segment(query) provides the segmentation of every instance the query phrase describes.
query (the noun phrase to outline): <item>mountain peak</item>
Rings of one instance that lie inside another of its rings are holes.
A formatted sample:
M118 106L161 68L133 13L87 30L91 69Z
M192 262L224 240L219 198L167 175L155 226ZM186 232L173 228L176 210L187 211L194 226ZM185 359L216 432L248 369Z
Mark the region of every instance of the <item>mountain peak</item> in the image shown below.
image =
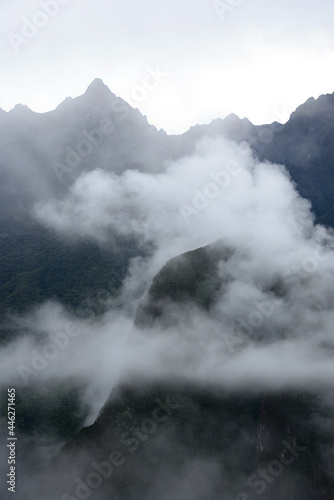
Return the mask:
M101 87L105 86L105 85L103 81L101 78L95 78L89 86L88 88L91 87Z
M32 110L27 106L20 103L18 104L16 104L10 111L10 113L20 113L25 112L25 113L29 112L32 113Z
M108 87L108 86L104 84L103 80L99 78L97 78L93 80L93 81L88 87L86 91L86 95L88 93L99 93L112 94L112 93Z
M301 105L292 113L290 118L293 119L306 117L311 118L322 116L327 119L332 118L334 111L334 93L332 94L328 94L320 95L316 100L314 97L310 97L305 103Z
M238 115L234 114L236 113L232 113L225 117L224 120L225 122L234 123L239 123L241 120Z

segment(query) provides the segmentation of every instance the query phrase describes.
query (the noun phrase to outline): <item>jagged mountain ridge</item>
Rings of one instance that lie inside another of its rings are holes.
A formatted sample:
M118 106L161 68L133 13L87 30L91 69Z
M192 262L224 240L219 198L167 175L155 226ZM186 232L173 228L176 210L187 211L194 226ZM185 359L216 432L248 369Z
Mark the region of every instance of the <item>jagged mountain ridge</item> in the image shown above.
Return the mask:
M334 94L321 96L317 99L312 98L297 108L285 125L275 123L255 127L247 118L241 119L233 114L223 119L217 118L207 125L196 125L183 134L169 136L162 130L158 131L138 110L133 108L122 99L115 96L100 79L95 79L82 96L66 99L53 111L46 113L35 113L25 106L18 105L8 113L3 111L0 115L0 141L1 161L0 165L2 212L26 206L37 199L62 195L80 174L98 166L119 174L130 168L155 172L162 171L165 162L192 153L198 140L203 137L223 135L238 142L247 141L260 158L286 165L300 192L311 201L317 217L323 217L323 221L329 224L333 223L331 212L332 207L333 169ZM83 152L86 146L82 146L82 141L87 141L87 133L102 129L102 143L95 147L92 140L89 154L77 154ZM65 162L70 150L72 155Z
M289 121L274 134L273 139L259 154L260 158L285 165L296 184L300 194L311 201L313 210L321 223L333 225L334 218L333 207L334 201L333 197L334 181L334 93L321 96L316 100L311 98L298 108L291 116Z
M1 115L0 124L0 144L1 158L0 169L2 180L1 185L2 213L10 209L17 211L18 205L25 209L34 202L52 196L61 196L82 172L92 170L98 166L119 173L129 168L150 169L158 170L161 163L161 150L166 134L162 131L158 132L154 126L149 125L145 117L111 92L101 81L96 80L88 88L85 94L74 99L68 98L53 111L41 114L35 113L26 107L19 105L9 112ZM93 135L99 130L100 137ZM93 137L87 138L90 133Z
M129 168L158 171L163 168L164 161L193 153L197 139L203 137L224 135L240 142L247 141L261 158L286 163L293 178L300 172L297 183L299 190L315 203L316 213L319 217L325 214L331 203L331 182L319 182L318 175L320 167L330 181L331 165L319 148L315 149L319 165L306 161L309 153L309 133L315 121L321 124L315 128L312 143L314 147L320 144L320 138L324 138L326 147L331 148L332 140L331 126L332 115L327 109L331 96L322 101L318 112L316 100L305 115L299 111L296 122L293 116L285 126L274 124L258 127L233 115L223 120L218 119L208 125L195 127L181 136L168 136L149 125L139 111L134 110L121 100L117 100L119 113L107 106L115 101L115 96L98 81L84 95L76 99L68 99L53 112L41 115L33 112L22 106L17 106L11 113L1 113L1 179L2 221L7 235L1 248L7 260L12 248L16 248L15 259L22 253L22 266L16 274L12 273L3 290L14 297L11 307L16 306L23 295L28 305L53 297L70 302L77 291L70 289L70 297L57 295L58 289L70 288L68 281L54 285L54 276L58 274L58 269L55 265L55 275L46 280L52 284L47 297L40 295L45 289L45 280L39 281L38 269L34 265L26 272L27 255L34 253L36 243L43 247L46 241L38 235L40 228L31 230L23 213L37 200L52 197L62 197L80 173L98 166L119 173ZM60 180L52 167L54 162L65 162L67 147L75 150L82 139L88 139L81 131L99 130L102 121L107 115L107 119L117 124L112 141L103 141L102 148L93 149L92 154L84 157L76 167L60 172ZM98 273L90 278L96 289L106 288L109 279L105 281L101 278L105 264L97 247L93 248L86 259L86 246L79 246L75 259L65 251L56 259L66 264L61 266L65 276L70 276L72 263L85 274L87 262L89 268L98 266ZM325 477L326 465L319 471L313 470L310 458L306 463L309 478L304 472L303 479L305 487L292 498L327 498L329 480ZM198 407L198 391L194 394L182 387L181 394L191 406ZM127 400L134 413L138 404L146 405L153 391L148 389L148 393L141 403L137 402L132 392ZM250 456L255 457L254 448L259 418L250 427L252 445ZM51 256L58 243L47 237L47 251ZM117 273L121 263L116 259L111 262L108 258L107 263ZM166 399L173 389L159 388L159 396ZM209 419L210 413L206 411L206 402L198 422ZM91 293L90 284L86 282L82 285L81 294ZM275 402L276 414L284 410L280 400ZM213 406L221 409L223 396L220 396ZM183 431L187 430L190 412L184 420ZM122 273L116 279L122 278L126 271L126 263L122 262ZM291 436L280 430L277 435L284 439ZM285 495L285 489L280 489L278 499ZM270 427L263 413L260 421L266 421L266 428ZM290 419L285 419L286 428L291 428ZM285 161L287 150L293 159ZM40 255L37 250L35 260L40 263ZM116 404L111 413L120 411ZM150 454L145 452L143 458L148 459ZM146 477L150 476L150 470L145 470ZM134 473L130 467L128 478ZM91 260L91 254L96 255L96 260ZM295 435L300 436L295 424ZM11 216L17 222L13 227ZM98 445L102 438L96 435ZM8 269L12 268L12 262L8 262ZM239 463L235 469L243 470ZM200 296L205 289L200 287ZM327 215L326 222L332 223ZM327 119L329 124L324 130ZM255 413L259 411L257 403ZM24 232L28 233L25 240Z
M323 96L316 100L312 98L298 108L287 123L255 126L248 120L231 115L224 119L217 119L206 125L196 125L180 136L171 136L149 124L143 115L120 98L116 97L101 80L96 79L83 95L74 99L68 98L53 111L41 114L35 113L25 106L19 105L9 112L0 112L0 233L6 235L0 248L0 255L6 267L0 286L9 288L12 299L2 307L22 308L28 305L26 300L21 300L21 289L26 287L27 273L34 273L32 282L37 283L37 289L31 293L31 297L41 294L41 298L61 298L57 290L50 290L46 296L39 292L38 266L30 263L31 241L35 239L36 259L45 262L45 247L50 248L48 255L59 245L52 234L46 234L35 221L31 220L30 211L35 202L64 197L77 177L97 167L122 175L127 169L137 169L141 171L160 172L166 163L194 152L198 140L203 137L225 136L240 142L247 141L260 158L285 164L302 195L311 201L318 221L334 226L333 196L334 190L334 125L333 106L334 94ZM20 250L20 262L16 259L13 266L9 257L11 245ZM73 306L76 301L68 298L72 293L63 295ZM68 267L67 257L63 254L64 268ZM106 283L95 284L97 288L106 288ZM88 148L89 154L77 154ZM5 240L10 233L11 240ZM118 242L122 249L124 242ZM57 280L55 275L50 281Z

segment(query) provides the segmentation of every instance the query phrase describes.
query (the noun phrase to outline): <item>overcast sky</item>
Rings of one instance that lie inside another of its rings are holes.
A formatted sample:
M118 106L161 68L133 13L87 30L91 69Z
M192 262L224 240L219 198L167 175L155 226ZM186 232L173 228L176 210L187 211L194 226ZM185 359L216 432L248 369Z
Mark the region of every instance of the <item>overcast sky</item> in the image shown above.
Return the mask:
M333 0L275 0L222 0L215 3L211 0L131 0L19 0L0 0L0 59L1 69L0 107L8 112L19 101L39 113L53 109L68 96L75 97L83 93L94 78L100 77L114 93L126 99L148 117L149 122L171 133L180 133L197 123L206 123L235 111L241 118L246 116L255 124L267 123L276 120L284 122L295 108L309 97L334 92L334 4ZM48 13L41 14L43 3L49 4ZM154 79L149 75L157 71L161 74ZM28 27L27 20L37 25Z

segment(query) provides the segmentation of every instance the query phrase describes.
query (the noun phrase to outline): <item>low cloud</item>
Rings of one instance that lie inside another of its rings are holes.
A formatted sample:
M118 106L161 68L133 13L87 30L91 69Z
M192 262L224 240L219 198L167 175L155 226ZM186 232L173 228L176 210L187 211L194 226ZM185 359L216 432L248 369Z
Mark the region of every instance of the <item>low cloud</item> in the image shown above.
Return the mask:
M262 265L271 267L281 262L281 268L291 265L298 251L297 260L301 261L308 256L309 249L297 243L313 239L315 245L321 244L330 237L323 228L313 226L314 221L309 202L298 195L284 167L267 163L259 163L245 144L238 145L232 141L220 138L201 140L192 156L167 164L165 172L156 175L134 171L126 171L120 176L98 169L80 176L64 200L51 200L35 207L35 214L38 220L60 233L69 237L92 237L101 242L112 242L115 236L136 237L144 246L150 244L159 260L160 266L169 258L191 249L208 244L220 238L238 248L255 250Z
M333 347L334 295L332 289L334 274L334 240L332 232L314 223L310 203L299 196L284 166L258 162L247 146L222 139L205 139L199 141L195 154L166 165L163 173L156 174L127 171L118 176L100 169L83 174L77 179L66 198L36 205L34 214L38 220L65 238L93 238L102 245L113 245L116 238L133 238L141 244L144 254L131 261L127 277L118 296L108 300L107 311L101 318L91 314L85 320L58 303L48 302L23 315L9 318L10 325L26 333L0 349L3 387L42 381L77 379L81 381L82 406L88 405L85 423L92 424L112 388L122 379L138 377L166 380L185 380L212 387L246 390L315 389L329 385L334 374ZM169 258L219 240L222 246L231 249L229 257L218 264L218 274L222 285L208 314L189 301L181 304L165 304L169 322L142 328L133 327L137 306L145 295L154 276Z
M153 276L169 258L217 240L233 249L232 257L220 264L220 276L225 288L209 316L189 305L175 308L173 315L178 318L179 326L163 334L152 335L133 331L130 338L136 339L134 353L128 354L127 369L166 375L168 371L189 377L195 372L200 379L242 385L244 380L274 386L325 381L334 369L328 353L333 341L331 330L334 307L334 298L331 288L334 270L334 239L332 233L321 226L315 226L310 203L299 196L284 166L258 162L247 145L220 138L200 140L194 154L167 165L165 172L156 175L127 170L120 177L98 169L79 177L67 197L63 200L36 206L36 218L64 236L91 237L103 243L111 243L115 235L137 238L148 251L146 257L134 260L123 289L120 311L129 313L129 302L138 303ZM131 353L131 340L125 351Z

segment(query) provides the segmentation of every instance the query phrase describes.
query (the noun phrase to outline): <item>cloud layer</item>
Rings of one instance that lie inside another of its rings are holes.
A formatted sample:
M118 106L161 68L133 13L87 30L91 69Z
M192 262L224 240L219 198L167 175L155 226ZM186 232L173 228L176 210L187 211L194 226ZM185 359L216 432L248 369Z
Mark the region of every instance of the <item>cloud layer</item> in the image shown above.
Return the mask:
M100 169L80 175L63 200L51 200L35 206L35 218L65 239L92 238L105 247L114 245L115 237L133 238L141 243L142 255L132 260L127 277L118 296L113 300L100 293L108 312L96 318L88 303L77 311L70 311L60 304L48 302L21 316L7 318L10 325L25 334L0 349L2 385L23 387L72 380L79 381L82 408L86 408L86 424L92 424L111 389L123 378L139 377L174 381L187 380L200 385L250 391L302 388L313 389L330 384L334 374L333 347L334 295L332 289L334 274L334 237L323 226L315 226L309 202L299 196L283 166L257 162L247 145L221 139L201 139L194 154L166 165L163 173L156 174L126 171L120 177ZM149 288L152 279L169 258L216 241L233 250L229 258L219 263L219 275L223 285L209 314L190 302L171 305L166 309L174 322L141 329L132 326L137 307ZM38 456L44 460L60 447L60 443L50 440Z
M242 385L244 380L275 386L325 381L334 368L328 355L333 341L331 330L334 300L331 285L334 270L333 237L323 226L315 226L309 202L299 196L283 166L258 162L246 144L239 144L221 138L200 140L194 154L167 165L164 173L154 174L128 171L119 177L99 169L79 177L66 198L36 206L36 218L65 237L91 237L105 245L112 245L115 235L139 239L147 256L133 261L118 306L128 317L134 314L135 308L153 277L169 258L218 240L234 251L230 259L220 263L220 279L227 284L209 316L189 305L176 308L173 313L179 320L179 327L174 327L166 334L149 335L133 332L125 348L127 369L131 372L136 370L164 376L171 372L188 377L194 376L205 381ZM131 338L137 339L132 350Z

